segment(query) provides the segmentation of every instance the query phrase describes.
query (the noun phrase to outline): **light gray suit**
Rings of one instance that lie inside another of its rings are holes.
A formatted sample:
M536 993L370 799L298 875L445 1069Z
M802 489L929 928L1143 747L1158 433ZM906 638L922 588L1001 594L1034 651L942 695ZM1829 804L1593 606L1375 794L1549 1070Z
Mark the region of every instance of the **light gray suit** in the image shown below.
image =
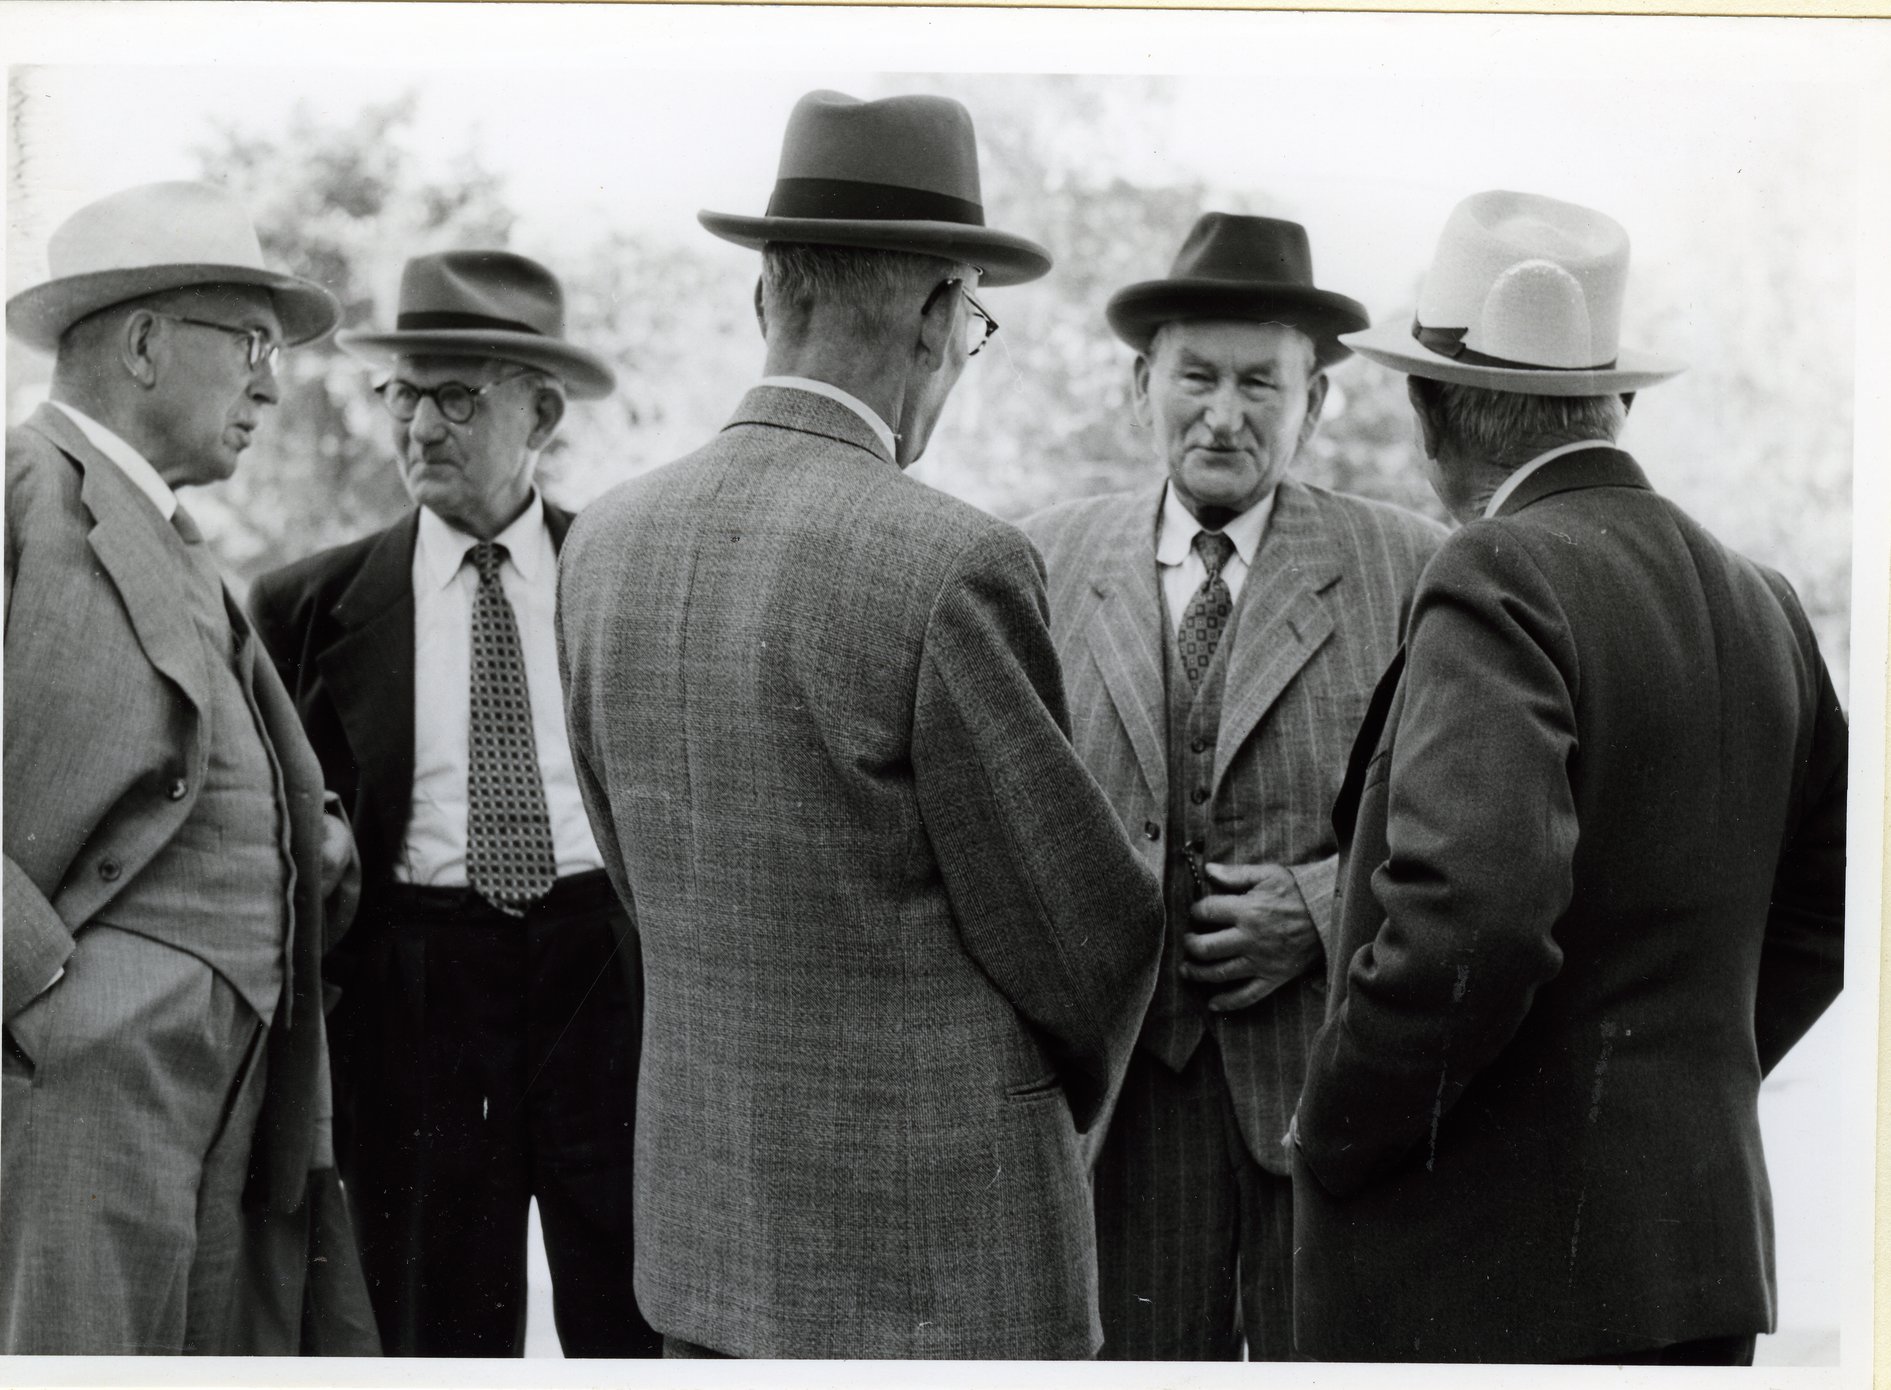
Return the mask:
M1287 1355L1290 1332L1287 1166L1280 1142L1297 1100L1309 1042L1324 1017L1324 971L1316 964L1257 1003L1231 1014L1208 1014L1205 991L1174 974L1192 892L1182 852L1192 838L1206 862L1287 865L1324 941L1330 928L1337 848L1329 817L1354 733L1379 675L1395 651L1416 579L1444 532L1410 513L1288 480L1278 485L1272 515L1201 694L1219 701L1202 726L1179 738L1189 701L1173 704L1167 617L1154 546L1164 486L1063 504L1024 523L1047 561L1052 625L1072 703L1073 741L1149 865L1166 879L1170 938L1153 1007L1098 1167L1098 1222L1108 1354L1162 1359L1239 1354L1233 1269L1240 1254L1249 1353L1256 1358Z
M810 392L754 389L719 438L693 455L619 488L578 517L561 556L559 631L575 760L601 852L641 936L647 988L636 1158L636 1296L652 1324L668 1336L739 1356L1086 1357L1099 1345L1090 1200L1078 1143L1121 1076L1152 982L1161 933L1158 892L1070 745L1037 557L1016 530L905 477L858 415Z

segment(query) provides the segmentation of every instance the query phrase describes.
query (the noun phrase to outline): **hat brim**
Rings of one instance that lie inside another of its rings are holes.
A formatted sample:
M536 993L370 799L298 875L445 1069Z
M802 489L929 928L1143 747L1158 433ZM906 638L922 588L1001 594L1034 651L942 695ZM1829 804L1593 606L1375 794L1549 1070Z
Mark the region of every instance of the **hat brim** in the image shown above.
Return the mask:
M1020 236L990 228L930 220L868 220L754 217L705 211L697 213L701 226L720 238L755 250L772 241L918 253L978 266L981 287L1002 287L1030 282L1047 274L1053 262L1045 248Z
M1462 362L1431 351L1412 337L1411 319L1385 321L1368 329L1346 335L1345 342L1361 356L1402 372L1449 383L1507 392L1551 396L1598 396L1637 391L1671 378L1685 369L1683 364L1630 350L1620 351L1612 368L1587 370L1509 368Z
M96 272L53 279L16 294L6 305L7 333L27 345L52 354L66 331L86 317L117 304L169 290L212 285L258 286L270 292L281 324L283 346L299 346L324 338L340 320L342 308L332 292L310 280L251 267L208 264L182 264Z
M1328 368L1351 353L1339 336L1368 325L1370 319L1362 304L1344 295L1311 287L1260 283L1252 284L1197 278L1180 278L1134 283L1111 296L1105 315L1116 334L1139 352L1145 352L1157 328L1169 322L1212 320L1245 320L1286 323L1302 329L1313 339L1318 366Z
M353 356L372 365L389 365L402 356L481 357L514 362L558 376L573 399L598 399L610 395L616 386L615 372L602 358L582 348L534 334L482 329L437 329L382 332L348 331L337 335L337 344Z

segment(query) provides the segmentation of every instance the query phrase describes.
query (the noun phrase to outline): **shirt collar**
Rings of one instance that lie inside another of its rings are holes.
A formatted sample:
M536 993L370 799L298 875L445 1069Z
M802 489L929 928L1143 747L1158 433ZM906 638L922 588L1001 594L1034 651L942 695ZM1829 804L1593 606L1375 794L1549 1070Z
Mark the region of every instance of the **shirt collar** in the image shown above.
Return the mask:
M454 527L427 507L421 507L416 548L419 567L434 589L443 589L454 580L464 564L467 553L479 540ZM544 563L548 541L541 495L534 489L525 511L492 539L506 549L509 560L529 584L535 582Z
M1496 516L1502 506L1527 478L1546 464L1560 457L1578 451L1596 448L1614 449L1614 442L1606 439L1594 439L1568 443L1540 454L1511 473L1493 494L1481 516L1486 519Z
M854 412L872 429L884 446L890 459L897 460L896 438L891 428L876 411L852 394L833 384L815 379L785 375L764 377L759 384L763 386L802 390L830 399Z
M1191 550L1194 536L1204 529L1182 501L1172 485L1165 485L1164 499L1158 524L1157 559L1160 566L1171 567L1184 563ZM1225 526L1223 531L1233 543L1237 554L1245 566L1252 566L1273 509L1278 490L1277 485L1260 500Z
M99 452L106 456L132 483L150 499L167 521L174 516L178 503L175 493L147 459L115 432L69 404L56 400L49 400L49 404L63 412Z

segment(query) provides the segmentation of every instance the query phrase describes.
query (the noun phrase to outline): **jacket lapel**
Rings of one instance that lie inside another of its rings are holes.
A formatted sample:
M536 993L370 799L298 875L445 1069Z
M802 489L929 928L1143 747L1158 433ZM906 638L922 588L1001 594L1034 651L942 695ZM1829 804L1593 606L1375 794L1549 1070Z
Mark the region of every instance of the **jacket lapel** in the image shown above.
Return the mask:
M177 686L200 712L207 706L209 677L204 650L185 605L177 602L175 584L161 581L160 576L177 573L180 562L170 551L169 525L147 497L55 407L43 404L25 423L77 462L81 471L81 500L94 521L87 540L101 567L115 585L140 644L152 666Z
M1321 539L1315 505L1304 487L1288 479L1279 485L1273 512L1242 592L1227 674L1223 709L1211 786L1216 790L1245 741L1296 675L1333 632L1335 622L1322 593L1341 578L1341 569Z
M1107 558L1091 583L1098 599L1084 628L1084 638L1151 791L1160 805L1168 795L1165 688L1162 648L1163 603L1157 573L1154 529L1164 490L1159 486L1154 493L1130 497L1117 513L1112 526L1101 530L1094 541L1099 554Z
M316 656L320 672L330 690L359 770L362 808L372 814L372 824L356 826L357 835L378 845L377 863L390 863L397 854L410 803L413 771L415 610L411 574L419 514L415 512L383 533L334 607L339 636Z

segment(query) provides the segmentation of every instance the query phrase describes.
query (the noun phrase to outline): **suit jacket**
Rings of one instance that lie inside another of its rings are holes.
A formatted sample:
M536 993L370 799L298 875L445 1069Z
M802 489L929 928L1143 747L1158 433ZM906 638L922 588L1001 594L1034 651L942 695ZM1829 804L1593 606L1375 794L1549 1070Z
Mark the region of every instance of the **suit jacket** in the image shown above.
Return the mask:
M611 492L575 522L562 560L559 628L574 757L600 849L641 936L647 1001L637 1132L637 1297L663 1332L738 1355L1055 1357L1091 1355L1099 1345L1093 1228L1077 1137L1122 1075L1160 946L1158 892L1067 742L1065 704L1035 554L1016 530L905 477L856 414L812 393L761 387L708 447Z
M1442 527L1401 510L1289 480L1279 485L1271 518L1239 597L1210 791L1213 831L1204 848L1208 862L1278 864L1290 867L1324 942L1329 939L1337 846L1329 815L1348 751L1377 678L1395 650L1418 575L1443 536ZM1165 616L1154 546L1164 485L1149 489L1058 505L1024 523L1049 567L1052 628L1071 695L1074 744L1153 871L1162 873L1170 790L1163 642ZM1234 1109L1253 1158L1269 1171L1287 1171L1281 1141L1298 1097L1308 1041L1325 1015L1325 972L1316 967L1250 1007L1211 1019Z
M1335 1359L1555 1361L1770 1330L1774 1316L1770 1198L1756 1113L1760 1080L1841 988L1847 728L1803 612L1783 579L1735 555L1655 492L1626 453L1596 448L1554 460L1524 482L1496 518L1471 523L1447 542L1419 587L1401 670L1391 672L1358 743L1336 819L1356 824L1343 875L1329 1019L1316 1041L1296 1128L1296 1330L1300 1352Z
M44 405L7 438L5 685L5 1013L9 1019L50 981L72 949L72 935L96 917L168 842L191 813L209 758L201 727L210 673L186 607L163 591L161 541L147 498L56 409ZM257 665L254 695L283 774L296 874L288 980L270 1031L264 1106L256 1135L249 1200L282 1215L302 1208L319 1113L327 1108L321 960L326 920L320 891L323 796L320 772L286 694L265 662Z

